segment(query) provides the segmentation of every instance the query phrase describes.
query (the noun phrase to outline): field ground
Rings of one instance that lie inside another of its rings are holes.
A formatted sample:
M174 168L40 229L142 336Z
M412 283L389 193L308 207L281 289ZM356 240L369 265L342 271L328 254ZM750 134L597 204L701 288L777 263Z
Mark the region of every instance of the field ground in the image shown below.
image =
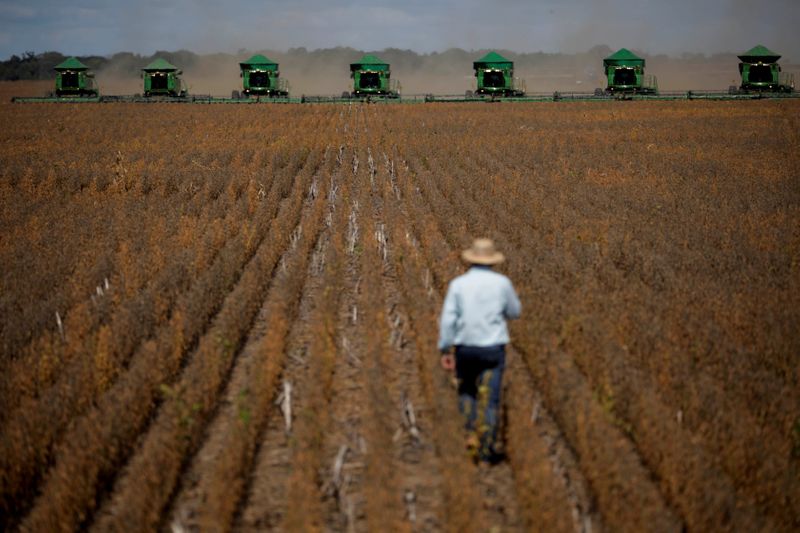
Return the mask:
M17 86L2 85L0 141L0 528L29 531L253 530L424 531L791 531L800 528L800 141L800 102L609 102L605 103L262 106L11 105L7 99ZM501 270L510 275L523 301L523 318L514 323L504 395L503 431L508 460L496 466L473 465L465 451L452 381L438 368L436 318L448 281L462 271L458 253L480 234L493 237L509 258Z

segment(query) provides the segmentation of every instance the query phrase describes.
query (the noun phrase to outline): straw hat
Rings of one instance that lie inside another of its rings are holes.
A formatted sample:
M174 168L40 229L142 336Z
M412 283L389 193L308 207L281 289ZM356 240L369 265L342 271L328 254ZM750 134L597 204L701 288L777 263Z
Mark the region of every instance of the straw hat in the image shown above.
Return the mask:
M505 256L500 252L496 250L494 243L491 239L481 238L474 240L471 248L463 251L461 256L464 261L471 264L486 265L496 265L504 262Z

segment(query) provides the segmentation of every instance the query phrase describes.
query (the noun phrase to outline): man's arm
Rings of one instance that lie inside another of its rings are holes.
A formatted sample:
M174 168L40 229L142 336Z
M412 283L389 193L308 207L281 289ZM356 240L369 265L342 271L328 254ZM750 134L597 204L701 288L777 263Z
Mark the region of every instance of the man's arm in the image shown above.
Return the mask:
M516 319L520 317L521 311L521 304L510 280L509 279L507 286L507 296L506 307L504 313L507 319Z
M443 352L447 350L452 346L454 341L456 324L458 316L457 294L451 281L444 301L440 319L440 330L438 346L439 350Z

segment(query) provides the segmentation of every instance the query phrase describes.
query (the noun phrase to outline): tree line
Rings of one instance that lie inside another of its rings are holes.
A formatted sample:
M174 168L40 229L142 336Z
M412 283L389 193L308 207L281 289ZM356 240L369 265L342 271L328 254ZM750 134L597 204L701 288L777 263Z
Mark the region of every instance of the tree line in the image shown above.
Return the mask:
M310 50L301 47L280 51L258 51L281 63L299 63L311 67L315 65L346 64L366 53L376 53L395 68L407 69L426 68L437 68L470 63L488 51L453 48L440 52L422 54L409 50L390 48L379 51L366 51L345 47ZM224 53L200 55L188 50L168 51L157 51L151 55L142 55L129 52L121 52L108 56L96 55L76 56L94 71L111 70L118 74L136 76L142 67L157 57L161 57L182 68L190 68L195 64L208 58L237 62L257 51L241 49L234 54ZM56 51L38 53L27 51L0 62L0 81L51 79L53 75L53 68L69 56ZM517 68L531 66L597 65L615 50L606 45L598 45L584 52L572 54L537 52L521 53L506 50L498 50L501 54L515 62ZM673 62L693 63L736 63L735 54L720 54L710 55L685 53L677 57L634 51L642 57L662 63Z

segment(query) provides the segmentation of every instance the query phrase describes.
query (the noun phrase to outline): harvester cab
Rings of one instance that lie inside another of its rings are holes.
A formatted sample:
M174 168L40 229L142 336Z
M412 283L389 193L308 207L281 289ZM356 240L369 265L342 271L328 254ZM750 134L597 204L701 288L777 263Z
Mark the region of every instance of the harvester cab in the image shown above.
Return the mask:
M289 93L289 86L285 79L280 78L280 73L278 68L278 64L261 54L256 54L240 64L241 73L243 88L241 95L245 97L251 96L284 97L288 97ZM234 91L232 95L235 99L240 96L238 92Z
M635 86L637 82L636 75L636 68L622 67L615 69L612 86L617 87L624 87Z
M758 45L738 57L740 59L739 70L742 81L739 90L744 93L753 92L784 92L791 93L794 89L794 81L792 76L782 72L778 61L781 56L761 45Z
M89 67L82 63L76 57L70 57L53 68L57 72L56 79L55 95L59 97L97 97L98 93L93 74L88 71Z
M388 98L398 98L400 90L399 83L395 80L391 80L391 74L390 65L373 55L364 55L360 61L350 64L351 77L353 80L353 87L352 96L356 97L373 96L378 96Z
M509 97L520 97L525 95L524 84L514 76L514 63L495 52L490 52L473 63L476 81L476 94L481 95Z
M162 58L158 58L142 69L142 75L144 82L144 97L158 96L179 97L185 97L187 93L183 80L181 79L182 71Z
M607 83L606 92L612 94L636 93L641 94L657 94L658 90L655 76L645 76L645 61L627 49L623 48L613 54L605 58L603 62Z

